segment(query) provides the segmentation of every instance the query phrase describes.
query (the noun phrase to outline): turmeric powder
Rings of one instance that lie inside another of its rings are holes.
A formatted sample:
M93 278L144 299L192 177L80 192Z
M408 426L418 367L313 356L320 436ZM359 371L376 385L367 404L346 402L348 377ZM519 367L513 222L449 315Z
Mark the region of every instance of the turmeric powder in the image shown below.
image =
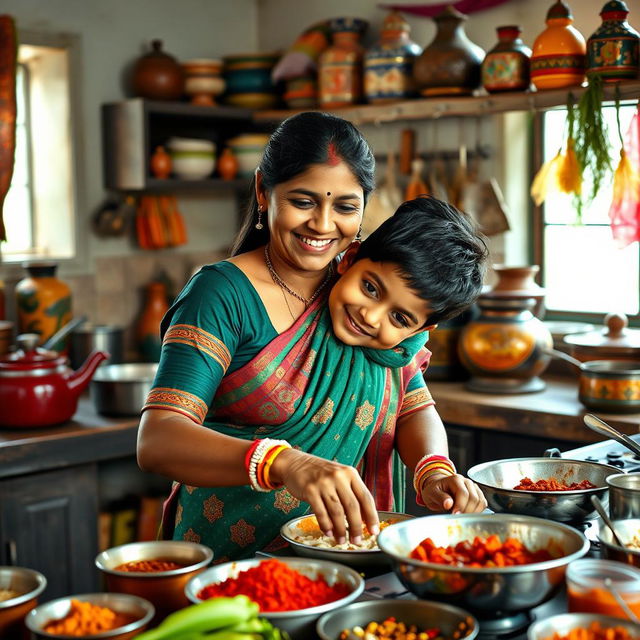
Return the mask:
M88 602L72 599L69 611L64 618L48 622L43 629L46 633L78 637L93 635L118 628L133 622L134 618L117 613L106 607L102 607Z

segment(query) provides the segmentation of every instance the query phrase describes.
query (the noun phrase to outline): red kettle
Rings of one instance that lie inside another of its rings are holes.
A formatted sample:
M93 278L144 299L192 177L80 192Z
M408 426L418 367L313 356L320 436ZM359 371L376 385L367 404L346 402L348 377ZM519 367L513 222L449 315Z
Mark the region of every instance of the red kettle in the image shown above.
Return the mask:
M29 428L50 426L68 421L76 412L79 396L89 383L96 369L101 362L109 357L107 353L100 351L93 352L76 372L67 366L66 356L37 347L39 334L23 334L17 337L18 350L10 354L0 357L0 426L10 427Z

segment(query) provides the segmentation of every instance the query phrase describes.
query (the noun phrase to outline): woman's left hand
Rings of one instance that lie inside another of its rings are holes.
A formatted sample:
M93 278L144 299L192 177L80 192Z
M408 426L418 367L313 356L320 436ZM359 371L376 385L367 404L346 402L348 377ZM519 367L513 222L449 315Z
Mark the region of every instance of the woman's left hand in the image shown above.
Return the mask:
M422 499L429 510L437 512L448 511L452 513L471 513L483 511L487 506L486 500L480 488L472 481L459 474L451 475L440 474L429 477L422 486Z

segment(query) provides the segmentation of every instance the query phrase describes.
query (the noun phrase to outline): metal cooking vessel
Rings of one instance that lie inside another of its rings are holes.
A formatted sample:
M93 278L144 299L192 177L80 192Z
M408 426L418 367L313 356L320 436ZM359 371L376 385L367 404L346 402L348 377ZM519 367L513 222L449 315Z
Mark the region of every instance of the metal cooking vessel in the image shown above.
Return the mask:
M479 464L469 469L467 474L482 490L487 500L489 508L497 512L506 512L534 516L572 524L578 524L598 516L591 502L591 496L596 495L606 504L608 487L605 478L620 471L617 467L594 462L559 458L540 457L538 458L517 458L498 460ZM596 489L589 489L573 491L533 491L513 489L524 477L528 477L535 482L544 479L555 478L568 484L587 480L596 485Z
M79 367L80 365L92 351L97 350L105 351L109 354L109 358L105 364L118 364L124 361L124 328L117 326L109 325L84 323L72 331L69 340L69 354L71 365L74 369Z
M640 568L640 547L622 547L615 543L609 527L601 525L599 531L598 538L601 544L602 550L604 558L630 564ZM635 539L640 541L640 519L634 518L632 519L612 520L617 535L622 543L626 545Z
M609 488L609 511L612 519L640 518L640 473L618 473L608 477L606 481Z
M154 363L132 363L128 364L115 364L99 367L90 383L90 394L98 413L113 416L135 416L139 414L145 402L154 380L158 365Z

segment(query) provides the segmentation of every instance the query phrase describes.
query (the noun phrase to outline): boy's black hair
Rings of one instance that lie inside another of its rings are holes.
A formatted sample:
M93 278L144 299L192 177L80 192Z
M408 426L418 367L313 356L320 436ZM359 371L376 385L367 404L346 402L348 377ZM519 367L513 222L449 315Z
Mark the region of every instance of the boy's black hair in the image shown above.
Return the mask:
M456 316L473 303L481 292L488 251L485 240L470 217L449 204L431 197L419 197L402 204L393 215L385 221L363 241L354 260L367 258L375 262L395 263L409 287L421 298L429 302L431 310L427 324L435 324Z

